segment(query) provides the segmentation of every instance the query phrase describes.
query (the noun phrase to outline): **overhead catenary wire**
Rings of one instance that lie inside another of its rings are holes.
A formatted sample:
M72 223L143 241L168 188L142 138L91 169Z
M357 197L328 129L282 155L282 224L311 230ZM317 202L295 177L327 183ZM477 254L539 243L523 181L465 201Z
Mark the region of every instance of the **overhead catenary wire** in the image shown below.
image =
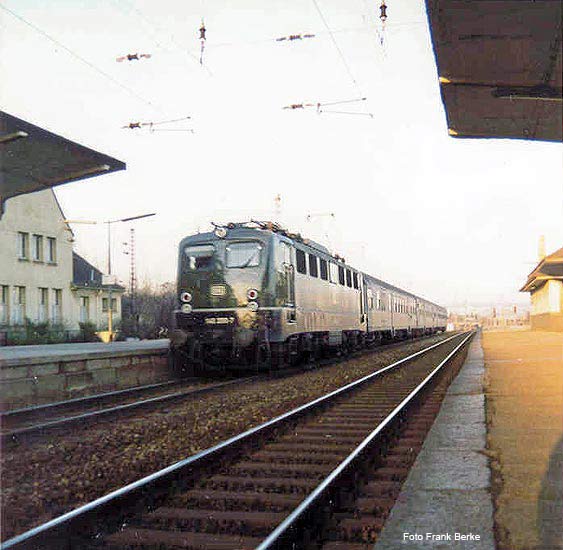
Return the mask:
M109 74L104 71L85 58L80 55L40 28L4 5L0 4L0 8L14 17L65 51L73 57L86 65L103 77L126 92L133 97L154 109L162 112L162 109L153 102L147 99Z
M337 41L322 11L321 10L317 0L312 0L313 3L324 25L328 32L332 42L340 57L344 65L348 75L351 81L356 88L359 93L359 95L363 96L362 90L359 84L354 76L346 58Z
M210 50L218 48L245 46L278 42L281 45L297 41L297 39L290 40L289 36L299 36L299 34L295 34L273 38L272 37L250 40L245 40L206 44L206 50ZM336 29L332 29L329 31L316 31L310 34L301 34L302 38L319 37L329 34L331 31L334 35L344 33L370 32L373 29L369 29L364 26L358 27L352 27ZM425 26L425 23L421 21L410 22L386 24L389 30L399 29L403 27ZM379 37L379 32L376 27L375 30Z
M301 103L294 103L283 107L284 110L291 110L304 109L315 106L318 114L325 113L331 113L346 114L368 116L373 119L373 114L368 112L360 113L358 112L338 111L321 109L323 108L321 107L330 106L366 101L367 97L363 97L346 100L342 100L329 102Z
M140 129L144 127L149 127L150 131L190 131L193 133L193 129L163 129L153 130L152 128L159 125L180 122L191 119L191 116L161 121L137 122L130 122L120 128L125 129Z

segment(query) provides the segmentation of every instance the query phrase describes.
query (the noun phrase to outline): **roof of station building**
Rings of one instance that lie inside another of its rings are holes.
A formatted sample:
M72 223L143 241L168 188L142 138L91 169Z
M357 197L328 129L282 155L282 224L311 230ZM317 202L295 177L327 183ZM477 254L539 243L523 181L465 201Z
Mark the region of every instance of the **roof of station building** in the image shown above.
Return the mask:
M450 135L457 137L492 138L514 138L553 141L563 141L562 62L561 36L562 5L560 0L426 0L427 9L441 90Z
M563 280L563 247L553 253L543 258L528 276L526 284L519 290L525 292L533 292L541 287L549 280Z
M0 111L0 208L5 200L15 196L49 188L58 185L126 169L125 163L86 147L4 112Z

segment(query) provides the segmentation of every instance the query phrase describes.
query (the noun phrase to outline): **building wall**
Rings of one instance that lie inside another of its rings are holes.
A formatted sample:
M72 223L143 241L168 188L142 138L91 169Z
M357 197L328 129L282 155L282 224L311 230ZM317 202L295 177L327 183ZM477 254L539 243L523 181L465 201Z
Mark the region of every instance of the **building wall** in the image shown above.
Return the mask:
M0 324L3 324L2 314L7 308L10 324L15 324L18 298L18 291L15 287L25 287L25 316L35 322L40 321L40 288L47 288L47 299L48 317L52 319L56 288L62 292L61 315L63 319L72 319L73 301L70 286L72 278L72 233L63 220L63 216L51 189L9 199L5 206L5 212L0 221L0 285L8 287L8 304L0 306ZM33 259L34 235L40 235L42 239L42 260ZM27 258L22 258L19 249L19 231L28 234ZM53 262L48 259L48 237L55 239L56 255Z
M558 313L563 311L563 282L556 280L548 280L544 285L537 290L531 293L532 315L547 313Z
M538 314L531 317L531 326L532 330L548 331L557 332L563 332L563 313L558 314L556 313L544 313L542 314Z
M108 323L108 313L107 308L104 310L103 306L105 298L109 306L109 292L105 289L89 288L76 288L73 292L73 318L81 321L82 298L89 298L89 321L95 324L101 330L106 330ZM112 316L114 326L121 318L121 300L122 292L112 291L111 299L116 301Z
M543 286L531 294L532 309L531 316L531 327L535 330L563 331L563 282L558 280L548 280Z
M73 237L55 198L51 189L12 198L5 204L5 212L0 220L0 327L8 325L13 326L22 325L26 317L34 322L49 321L53 323L62 322L66 329L77 330L81 319L81 297L89 297L89 315L88 320L101 329L106 328L108 313L102 311L102 299L108 297L108 291L97 288L76 289L72 286L73 274L73 259L72 255ZM34 235L42 236L42 259L38 260L34 259ZM119 321L121 314L121 293L112 291L112 297L116 299L116 310L113 316L115 322ZM26 258L21 258L19 233L26 233L28 237ZM55 261L49 261L48 246L48 238L54 238L56 251ZM55 305L55 290L61 291L62 303L57 316L53 309ZM17 287L25 287L25 304L23 308L18 305L20 291ZM46 289L46 308L40 306L42 294L41 289ZM3 297L8 304L3 304ZM22 310L21 316L17 309Z

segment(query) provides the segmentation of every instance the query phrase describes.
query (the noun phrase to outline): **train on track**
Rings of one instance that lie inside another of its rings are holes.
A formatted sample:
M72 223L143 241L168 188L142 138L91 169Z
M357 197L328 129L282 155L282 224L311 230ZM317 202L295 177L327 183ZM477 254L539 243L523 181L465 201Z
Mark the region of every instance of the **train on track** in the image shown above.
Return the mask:
M185 237L180 243L177 281L178 309L174 312L175 326L171 333L170 353L175 367L185 372L193 370L250 368L258 370L276 368L316 359L332 354L343 354L386 341L432 334L446 329L447 313L444 308L353 268L321 245L285 230L274 222L253 222L214 225L214 231Z

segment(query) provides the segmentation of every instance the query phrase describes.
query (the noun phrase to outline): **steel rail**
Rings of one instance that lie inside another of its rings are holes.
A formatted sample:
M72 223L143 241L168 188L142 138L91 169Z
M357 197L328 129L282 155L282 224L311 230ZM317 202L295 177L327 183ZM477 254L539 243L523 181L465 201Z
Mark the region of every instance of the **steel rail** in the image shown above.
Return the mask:
M197 378L189 378L172 380L148 385L138 386L75 398L32 406L0 411L0 421L4 418L21 415L32 415L37 412L47 411L68 406L86 404L113 398L118 396L153 390L162 387L173 385L189 384L190 380L197 381ZM360 351L359 354L370 354L385 349L389 349L414 342L422 341L436 335L426 335L410 340L393 342L381 344L376 348L370 348ZM355 357L358 352L354 352L343 358L347 359ZM319 365L324 365L325 361L318 361ZM294 371L292 368L287 371ZM278 374L274 372L270 374Z
M256 379L256 375L254 376L222 382L200 388L192 388L192 389L141 400L126 404L120 405L62 418L9 431L0 434L0 439L4 442L22 435L28 435L45 430L52 429L110 415L124 412L150 405L154 405L190 396L203 394L235 384L241 384Z
M0 411L0 420L11 416L26 415L31 415L37 412L47 411L68 406L86 404L111 398L117 396L125 395L129 393L133 394L139 392L148 391L162 387L189 382L189 378L185 380L174 380L153 384L141 386L136 386L129 388L95 394L49 403L15 409Z
M68 424L78 423L100 415L113 414L138 406L143 406L152 402L157 402L160 398L164 401L182 397L182 391L136 402L81 414L16 429L0 433L0 441L4 443L20 435L28 435L43 429L53 429ZM21 413L22 415L31 414L37 411L61 408L67 405L78 404L90 400L94 401L112 397L121 394L133 392L138 388L145 388L150 389L152 386L141 386L135 388L131 388L63 401L0 413L0 419ZM405 345L405 340L381 345L375 349L369 349L353 352L343 357L333 358L316 361L310 366L329 366L343 360L348 360L381 351L382 348L389 349ZM292 374L300 369L289 367L280 371L270 373L276 377L284 374ZM188 390L184 394L189 395L193 393L205 393L205 391L221 387L217 385L212 387ZM231 382L234 384L250 380L256 376L243 379L238 379ZM181 380L162 383L164 385L168 384L181 383ZM431 336L424 336L412 341L421 341ZM154 386L158 387L159 383Z
M303 516L334 483L341 475L374 440L395 418L406 406L434 377L443 367L465 344L475 334L472 332L464 338L462 342L443 360L432 371L408 396L404 398L382 422L347 456L303 501L255 550L267 550L273 548L287 532Z
M81 523L86 522L89 513L93 515L92 519L99 522L102 509L139 496L147 491L158 483L164 482L194 467L198 463L202 464L205 460L213 457L261 432L278 425L292 418L297 418L306 412L334 398L360 386L378 376L388 371L412 360L467 333L457 334L414 353L346 385L283 414L179 461L77 508L29 530L6 541L0 545L0 550L6 550L18 547L25 548L38 548L42 537L47 538L60 530L69 529L71 522L75 521ZM32 543L36 546L27 546Z

